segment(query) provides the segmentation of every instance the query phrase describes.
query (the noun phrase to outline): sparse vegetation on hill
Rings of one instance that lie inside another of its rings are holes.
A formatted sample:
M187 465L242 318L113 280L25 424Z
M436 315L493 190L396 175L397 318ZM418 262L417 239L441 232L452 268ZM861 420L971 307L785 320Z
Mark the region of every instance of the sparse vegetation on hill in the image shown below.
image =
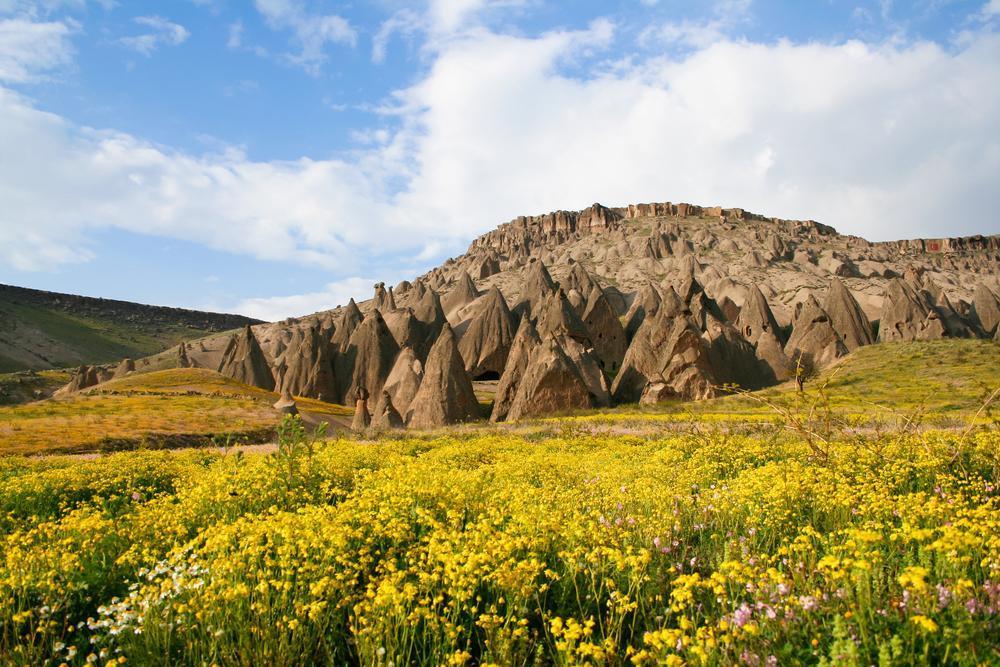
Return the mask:
M253 320L242 316L210 313L46 292L0 284L0 373L30 369L39 370L88 364L116 362L124 357L140 357L156 353L180 342L212 332L235 328Z
M213 436L231 434L241 440L269 441L279 417L271 406L278 398L277 394L245 385L205 369L173 369L131 376L108 382L89 392L27 405L0 407L0 454L28 454L77 453L143 447L173 447L211 444ZM303 411L335 420L349 418L350 410L311 399L300 399L298 403Z

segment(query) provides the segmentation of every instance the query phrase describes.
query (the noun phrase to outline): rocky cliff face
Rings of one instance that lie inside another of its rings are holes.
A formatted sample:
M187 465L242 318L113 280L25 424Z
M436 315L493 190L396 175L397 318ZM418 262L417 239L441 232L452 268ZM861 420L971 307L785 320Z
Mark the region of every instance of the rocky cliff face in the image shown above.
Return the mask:
M394 288L378 283L372 299L329 312L254 327L244 335L260 342L260 351L279 379L304 360L302 387L321 377L335 378L343 403L362 393L385 411L389 404L409 426L434 426L471 418L476 411L470 381L497 382L494 420L638 400L652 402L673 398L697 399L715 395L732 383L751 389L793 378L801 367L820 367L875 340L997 335L1000 306L1000 236L871 243L813 221L772 219L740 209L655 202L611 209L597 203L581 211L519 217L476 239L465 254ZM207 338L185 349L187 363L215 368L224 345ZM309 355L299 352L296 341L310 335ZM291 388L288 393L315 396L318 392ZM81 384L96 379L81 371L76 377ZM876 334L879 323L892 328Z

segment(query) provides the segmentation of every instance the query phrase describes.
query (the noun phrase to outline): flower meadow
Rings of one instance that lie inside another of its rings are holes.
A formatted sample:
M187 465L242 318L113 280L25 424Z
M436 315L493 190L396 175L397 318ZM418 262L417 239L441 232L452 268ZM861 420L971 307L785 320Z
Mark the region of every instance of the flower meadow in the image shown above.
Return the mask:
M281 449L272 454L203 451L122 453L91 460L0 458L0 662L7 664L375 665L784 664L879 665L1000 663L1000 434L994 429L844 435L830 440L821 454L792 433L762 427L741 433L702 429L657 436L593 435L566 422L558 432L523 434L494 430L368 441L310 439L295 421L283 423Z

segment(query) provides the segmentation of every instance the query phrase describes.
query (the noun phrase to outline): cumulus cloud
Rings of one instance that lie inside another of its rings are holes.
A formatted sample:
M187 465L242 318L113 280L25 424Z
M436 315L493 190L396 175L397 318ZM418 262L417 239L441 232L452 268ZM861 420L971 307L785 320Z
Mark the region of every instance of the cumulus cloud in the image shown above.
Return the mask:
M28 269L89 258L85 241L91 228L112 227L186 240L259 258L296 261L329 268L336 277L378 274L404 256L415 267L461 251L471 238L516 215L590 205L669 200L740 207L780 217L811 218L871 239L989 233L1000 201L995 175L1000 172L1000 36L984 30L951 51L933 43L755 43L723 40L678 56L635 56L624 65L593 67L581 74L579 53L600 53L619 41L606 21L584 30L551 32L535 37L508 36L478 28L440 43L422 80L392 96L393 124L351 154L332 159L259 163L232 149L208 155L184 153L117 132L80 127L38 109L29 99L6 90L0 92L0 237L0 260ZM278 315L345 300L328 290L299 300L267 300L239 305Z
M285 55L285 59L313 74L318 73L328 57L325 49L328 44L339 44L354 47L357 40L356 32L348 20L338 15L313 14L307 11L302 4L296 0L255 0L255 5L258 11L272 28L282 30L291 30L299 51Z
M120 38L119 43L148 57L161 45L174 46L179 45L188 39L190 35L189 31L183 26L159 16L141 16L134 19L135 23L150 30L142 34Z
M375 280L368 278L354 277L343 280L329 283L322 290L310 293L288 296L243 299L233 307L232 311L266 321L276 321L289 316L298 316L331 309L347 303L349 299L371 294Z
M34 81L45 76L49 73L72 63L74 49L70 40L75 25L69 22L35 22L19 18L0 20L0 81L11 83L24 83Z

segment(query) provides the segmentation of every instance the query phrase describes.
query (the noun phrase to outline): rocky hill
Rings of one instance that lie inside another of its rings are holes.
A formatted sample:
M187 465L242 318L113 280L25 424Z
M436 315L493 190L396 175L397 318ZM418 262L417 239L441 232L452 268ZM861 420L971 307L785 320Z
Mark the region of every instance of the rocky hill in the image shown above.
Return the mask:
M612 209L596 204L584 210L517 218L474 240L468 251L419 277L391 287L378 283L371 300L302 318L247 327L239 333L208 337L134 364L81 369L67 389L83 389L109 377L173 366L201 366L283 395L285 404L300 396L356 405L355 427L407 425L424 428L484 417L499 421L619 403L701 399L720 394L729 384L754 389L794 379L800 381L862 346L879 342L1000 336L1000 236L870 242L816 222L770 218L741 210L657 202ZM493 399L487 413L477 410L477 395Z
M63 294L0 284L0 372L46 369L116 361L124 357L144 357L194 337L235 328L258 321L241 316L146 305L114 300Z

